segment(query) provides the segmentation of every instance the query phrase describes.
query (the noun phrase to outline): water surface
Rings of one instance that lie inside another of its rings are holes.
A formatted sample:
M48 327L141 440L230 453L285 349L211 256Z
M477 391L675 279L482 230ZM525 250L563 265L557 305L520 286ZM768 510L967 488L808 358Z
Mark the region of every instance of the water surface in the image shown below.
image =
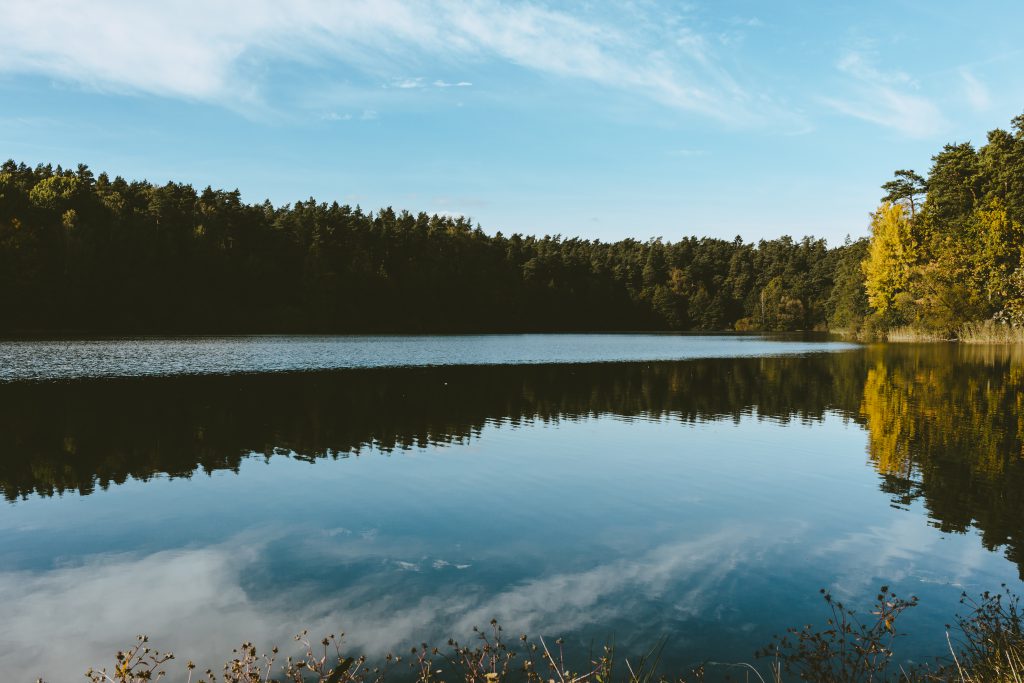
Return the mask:
M821 352L852 347L840 342L813 342L766 340L756 336L732 335L705 336L678 334L497 334L493 335L316 336L195 337L0 342L0 381L126 376L160 376L190 374L226 374L324 370L355 368L457 365L530 364L671 360L717 357L738 357Z
M241 640L285 644L300 627L326 633L344 630L351 646L372 654L462 635L496 617L511 631L565 637L570 648L585 655L591 641L614 637L622 653L638 653L667 636L667 664L680 667L706 659L744 660L786 626L823 620L817 588L826 587L855 602L870 599L881 582L923 600L907 617L902 659L941 654L960 592L1021 585L1024 465L1023 357L1009 350L952 347L863 347L825 353L809 343L786 355L772 342L732 338L750 357L710 358L722 340L683 338L697 356L674 361L394 367L270 373L103 377L0 383L0 549L0 667L15 680L77 680L86 666L105 663L139 631L205 666L216 666ZM435 338L434 345L474 346L469 338Z

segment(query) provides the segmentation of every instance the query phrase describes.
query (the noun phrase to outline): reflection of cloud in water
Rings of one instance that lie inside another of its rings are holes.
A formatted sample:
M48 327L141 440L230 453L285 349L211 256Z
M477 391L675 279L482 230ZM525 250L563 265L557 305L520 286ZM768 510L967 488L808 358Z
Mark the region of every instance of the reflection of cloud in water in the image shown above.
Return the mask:
M345 630L350 648L373 655L450 635L464 638L496 616L511 633L570 635L609 625L631 614L650 619L715 620L722 616L729 584L759 566L761 572L788 565L780 559L810 528L802 523L785 529L736 524L723 526L698 538L670 541L631 557L620 556L576 570L542 574L495 588L483 578L509 557L496 552L460 572L452 560L420 555L421 547L404 539L337 534L324 546L303 538L294 549L296 562L334 568L337 581L283 584L280 588L250 588L249 576L261 573L269 558L283 551L275 541L293 537L292 530L279 529L255 542L248 533L218 546L158 552L149 556L107 555L80 565L38 573L0 572L0 596L4 620L0 646L0 669L13 679L31 680L42 674L52 683L78 679L89 665L109 665L116 650L129 645L137 632L148 632L157 646L216 669L243 638L262 646L289 645L291 636L305 626L315 635ZM917 518L900 514L888 524L868 526L819 547L814 565L838 568L833 585L841 592L856 596L875 589L875 578L944 583L965 580L991 556L969 536L940 542L941 532L921 534ZM939 554L950 561L937 571Z
M520 629L532 632L543 630L569 631L585 625L610 620L628 609L628 602L641 597L655 598L664 596L671 583L687 579L688 591L672 590L673 609L691 614L704 610L709 597L708 589L733 571L739 564L753 555L752 543L756 537L749 529L729 528L692 540L661 545L635 559L621 559L580 572L558 574L529 581L493 596L465 613L455 624L456 632L463 632L496 616ZM624 592L630 594L622 600L608 601L609 597Z
M993 560L993 555L973 538L946 533L930 528L923 530L920 519L913 515L892 516L885 525L874 525L847 533L821 547L815 555L826 558L833 557L837 560L825 563L840 568L833 590L849 598L869 595L876 589L879 581L948 584L961 587L977 584L976 575ZM856 562L842 561L837 558L856 558Z
M223 659L226 645L242 636L254 639L280 638L283 621L251 602L238 582L239 568L257 559L253 549L240 546L161 552L139 559L127 556L109 556L78 566L37 574L14 572L0 574L0 602L5 606L4 642L0 643L0 669L13 679L30 680L41 675L51 682L79 679L89 665L110 665L117 649L131 645L135 633L146 632L153 636L160 649L179 649L184 656L211 663Z
M243 571L258 564L267 546L240 540L201 549L166 551L140 558L128 555L114 555L44 573L12 572L0 574L0 599L5 611L4 639L0 644L0 670L19 679L31 680L40 675L53 682L78 679L89 665L109 665L116 650L130 645L136 633L147 632L158 648L171 650L215 669L242 639L265 645L286 644L297 629L308 627L313 634L335 632L344 626L350 646L373 655L429 637L466 634L496 616L513 631L564 633L613 618L639 599L672 596L673 603L665 608L688 615L712 609L713 586L755 555L772 535L747 528L723 529L695 539L661 545L635 558L614 560L585 570L534 578L491 594L479 585L449 584L428 595L403 595L392 590L376 592L364 581L331 595L296 598L297 592L284 588L267 601L248 595L241 582ZM459 582L467 581L473 572L456 572Z

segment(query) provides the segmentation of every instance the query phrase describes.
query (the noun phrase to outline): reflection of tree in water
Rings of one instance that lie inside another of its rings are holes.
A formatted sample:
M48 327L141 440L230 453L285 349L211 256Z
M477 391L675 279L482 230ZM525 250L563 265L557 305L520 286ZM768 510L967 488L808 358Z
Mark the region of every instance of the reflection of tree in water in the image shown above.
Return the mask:
M775 419L819 420L831 406L835 383L857 373L836 369L857 362L857 354L846 354L841 361L827 357L706 360L674 363L461 367L367 370L324 373L102 380L0 385L0 487L10 501L33 492L44 495L73 491L90 494L94 487L162 474L185 477L198 470L237 469L243 458L257 452L269 457L279 452L311 460L357 453L370 446L384 451L473 439L486 424L517 425L525 421L573 420L594 415L667 416L685 421L736 419L752 412ZM847 405L855 408L858 386Z
M793 357L726 359L637 364L459 367L344 371L325 373L106 380L0 385L0 489L11 502L31 494L91 493L95 487L163 474L179 478L220 469L237 470L244 457L286 455L311 460L356 455L370 447L382 451L473 440L486 425L516 426L529 421L574 420L597 415L648 416L686 421L739 420L744 414L772 420L814 422L832 410L867 427L869 459L882 477L881 487L903 505L919 498L942 530L961 532L977 526L988 549L1006 545L1009 558L1024 565L1020 541L1024 518L1024 351L932 345L870 347L861 352Z
M938 527L946 531L965 532L973 525L980 530L985 547L992 549L1006 544L1008 557L1022 567L1021 531L1024 526L1024 369L1024 352L1012 348L933 345L924 347L892 348L871 353L860 411L869 433L869 457L883 478L883 488L903 504L920 498Z

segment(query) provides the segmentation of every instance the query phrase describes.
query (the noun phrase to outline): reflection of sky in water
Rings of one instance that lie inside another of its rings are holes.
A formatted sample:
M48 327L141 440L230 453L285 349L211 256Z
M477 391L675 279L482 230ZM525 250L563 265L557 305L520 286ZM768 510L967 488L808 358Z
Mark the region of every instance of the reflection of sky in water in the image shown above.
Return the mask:
M668 634L671 663L693 663L702 658L744 659L784 626L822 619L817 588L829 585L842 595L869 598L882 581L924 600L905 625L922 636L916 653L937 653L960 590L976 591L1018 581L1016 568L999 554L983 550L974 533L950 536L927 524L919 503L907 511L891 507L865 457L866 436L860 427L831 414L821 424L786 424L754 418L686 425L670 419L658 421L606 417L519 426L490 424L469 444L308 463L282 458L245 460L238 475L223 471L186 480L133 481L95 495L21 501L4 507L0 520L0 605L0 670L20 679L75 680L89 664L108 664L112 653L144 631L159 645L215 668L240 640L282 644L302 626L316 634L344 630L352 647L373 652L469 632L497 616L511 633L561 634L580 644L614 633L621 649L644 649Z

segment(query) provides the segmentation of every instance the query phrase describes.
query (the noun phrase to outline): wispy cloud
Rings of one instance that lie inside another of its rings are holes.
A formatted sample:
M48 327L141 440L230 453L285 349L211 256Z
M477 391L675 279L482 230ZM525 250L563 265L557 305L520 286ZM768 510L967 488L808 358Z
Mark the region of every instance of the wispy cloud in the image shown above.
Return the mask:
M878 69L864 53L853 51L843 56L837 64L837 69L845 78L846 94L835 97L821 97L820 102L841 113L892 129L911 137L927 137L935 134L946 128L946 121L939 109L930 99L918 94L919 85L909 74L897 70L885 71Z
M963 67L958 70L963 86L964 95L965 99L972 109L980 112L987 111L991 106L991 97L988 88L980 81L975 76L968 68Z
M849 52L842 57L837 64L837 68L842 72L853 77L862 82L880 85L893 86L906 86L917 88L918 84L906 73L901 71L892 71L884 72L875 67L867 57L862 52Z
M353 0L342 3L314 0L284 6L272 0L228 0L213 4L193 0L141 3L124 0L8 0L4 8L5 40L0 43L0 72L34 73L100 90L177 97L239 107L267 100L264 64L284 60L316 65L323 78L346 81L356 74L381 77L398 89L468 87L471 82L398 78L394 74L431 60L452 66L495 60L549 75L586 81L614 90L628 92L671 108L730 121L758 118L747 92L720 64L706 39L694 30L680 25L665 26L660 36L627 25L539 5L480 0L467 3L450 0Z
M413 89L425 87L424 79L421 76L416 78L407 78L395 80L391 83L391 87L402 89Z
M469 87L473 84L467 81L449 82L439 79L429 82L423 77L417 77L413 78L405 78L393 79L390 83L382 86L386 88L409 89L421 89L429 87L438 88L465 87Z

